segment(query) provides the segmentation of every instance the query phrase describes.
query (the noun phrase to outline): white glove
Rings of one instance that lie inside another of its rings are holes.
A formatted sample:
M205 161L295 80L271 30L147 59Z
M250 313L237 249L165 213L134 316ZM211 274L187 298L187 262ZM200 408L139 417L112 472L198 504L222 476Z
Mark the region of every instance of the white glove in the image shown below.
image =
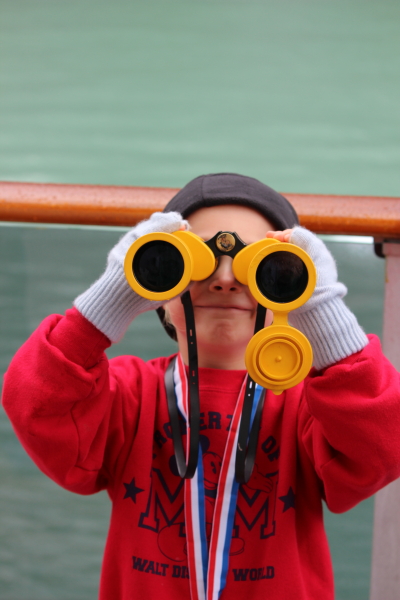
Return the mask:
M323 242L307 229L300 227L295 227L291 236L290 242L300 247L308 253L315 265L317 272L317 281L315 290L311 298L302 306L289 314L290 323L304 333L312 345L314 357L314 366L318 369L322 369L363 349L368 343L368 339L357 321L356 317L348 308L342 299L347 294L347 289L345 285L337 281L337 270L335 261Z
M74 304L78 311L113 342L117 342L123 337L131 322L137 315L146 311L156 309L166 301L159 302L151 301L141 297L132 290L125 277L124 270L124 261L126 253L133 242L141 236L149 233L158 232L172 233L184 227L189 228L188 222L177 212L162 213L156 212L147 220L141 222L124 235L109 253L105 272L89 289L75 299Z

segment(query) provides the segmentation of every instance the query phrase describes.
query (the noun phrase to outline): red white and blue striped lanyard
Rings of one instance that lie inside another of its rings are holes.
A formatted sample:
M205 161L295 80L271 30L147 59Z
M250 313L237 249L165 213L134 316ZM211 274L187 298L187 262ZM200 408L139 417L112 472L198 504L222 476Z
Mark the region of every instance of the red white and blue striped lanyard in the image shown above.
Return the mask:
M241 387L229 430L220 472L211 533L210 547L208 548L206 533L204 482L202 452L200 446L197 469L193 478L185 480L185 513L187 548L191 595L191 600L217 600L225 586L228 572L229 554L234 522L239 484L235 478L235 461L242 410L246 388L247 375ZM174 366L174 383L177 406L187 424L187 453L189 450L190 430L188 426L188 383L184 363L179 353ZM251 419L253 421L257 406L262 394L263 389L257 385L255 394Z

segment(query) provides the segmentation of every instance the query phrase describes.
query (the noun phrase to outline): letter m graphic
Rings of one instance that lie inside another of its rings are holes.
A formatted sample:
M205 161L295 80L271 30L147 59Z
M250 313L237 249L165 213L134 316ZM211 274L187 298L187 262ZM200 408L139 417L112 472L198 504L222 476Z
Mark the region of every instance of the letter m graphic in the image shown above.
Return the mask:
M158 533L161 529L167 525L169 526L176 522L178 518L183 512L183 497L181 493L184 485L184 480L179 478L178 482L175 488L171 491L159 468L153 468L152 476L152 480L145 512L141 513L138 526Z
M275 525L276 527L275 515L277 484L277 478L278 472L271 474L271 481L274 483L273 488L269 494L261 490L252 490L246 485L240 486L239 491L234 530L234 537L240 537L240 526L240 520L249 532L255 527L259 530L259 535L260 539L265 539L271 536L275 535Z

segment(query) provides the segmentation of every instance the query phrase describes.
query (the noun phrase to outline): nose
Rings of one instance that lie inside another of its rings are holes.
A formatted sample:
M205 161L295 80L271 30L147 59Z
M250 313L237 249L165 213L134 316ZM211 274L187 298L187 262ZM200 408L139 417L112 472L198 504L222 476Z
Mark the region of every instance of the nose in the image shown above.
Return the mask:
M226 255L219 258L217 268L210 277L209 286L210 291L227 293L230 292L239 292L243 290L243 285L235 279L232 269L232 259Z

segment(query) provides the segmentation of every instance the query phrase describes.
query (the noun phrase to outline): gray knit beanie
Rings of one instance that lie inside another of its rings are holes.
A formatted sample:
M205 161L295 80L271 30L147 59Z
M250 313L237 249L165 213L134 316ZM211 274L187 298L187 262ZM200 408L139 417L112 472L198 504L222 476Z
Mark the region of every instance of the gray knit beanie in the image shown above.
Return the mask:
M279 230L291 228L299 224L297 213L287 199L271 188L254 178L232 173L220 173L200 176L192 180L175 195L166 205L163 212L168 212L172 211L180 213L185 220L191 214L201 208L229 204L246 206L259 212ZM176 341L176 335L175 328L165 320L165 310L161 307L156 310L167 333Z

